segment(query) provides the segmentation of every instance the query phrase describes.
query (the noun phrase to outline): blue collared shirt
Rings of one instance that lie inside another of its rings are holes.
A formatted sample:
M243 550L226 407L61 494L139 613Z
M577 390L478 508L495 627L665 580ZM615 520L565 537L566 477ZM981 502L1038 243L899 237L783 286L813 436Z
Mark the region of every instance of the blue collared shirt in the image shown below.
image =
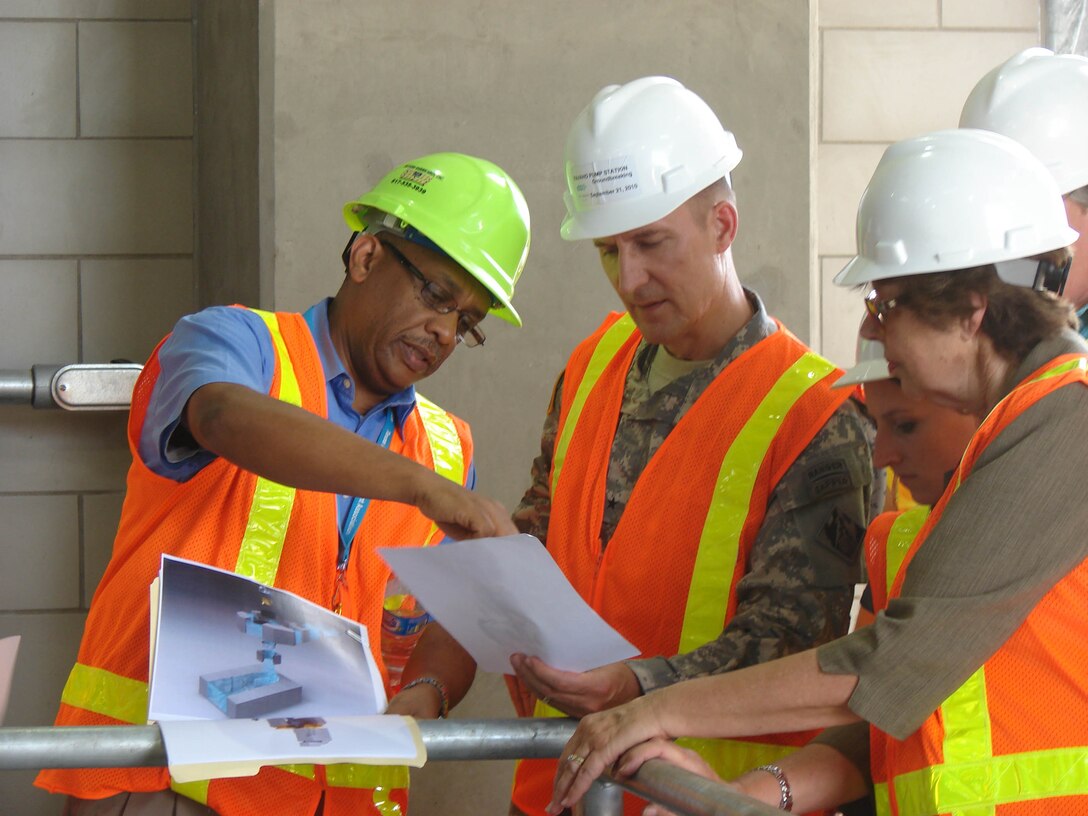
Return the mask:
M151 397L138 446L140 458L154 473L179 482L187 481L217 457L201 447L178 428L186 402L199 387L215 382L236 383L267 395L272 382L276 357L268 331L262 319L247 309L216 306L182 318L159 351L160 374ZM413 385L388 397L361 415L352 407L355 387L332 343L328 319L329 298L306 310L304 317L314 340L326 379L329 420L366 440L378 442L388 412L392 412L397 432L403 435L403 426L415 405L415 391ZM347 511L351 497L337 496L341 519ZM470 461L467 484L472 490L476 479L474 464Z

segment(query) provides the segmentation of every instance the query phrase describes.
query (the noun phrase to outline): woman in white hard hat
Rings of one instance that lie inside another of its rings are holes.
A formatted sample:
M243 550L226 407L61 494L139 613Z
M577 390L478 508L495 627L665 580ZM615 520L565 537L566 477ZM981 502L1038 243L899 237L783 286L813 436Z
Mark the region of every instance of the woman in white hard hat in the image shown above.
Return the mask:
M1083 813L1088 804L1088 678L1084 646L1088 629L1088 512L1080 482L1088 447L1088 347L1074 330L1072 306L1046 289L1059 290L1076 234L1067 224L1060 193L1048 171L1021 145L995 133L958 129L896 143L886 151L858 207L858 254L835 279L842 285L871 284L863 333L884 343L890 374L900 379L905 393L986 417L892 582L888 605L872 625L825 646L733 673L687 681L583 720L564 750L551 812L573 803L596 777L631 748L656 737L736 736L828 726L816 747L839 772L813 776L786 757L763 767L747 791L787 809L807 811L832 807L863 793L869 774L857 751L869 731L878 807L893 814L933 814L985 809L989 813ZM637 749L619 761L618 772L629 773L659 746Z

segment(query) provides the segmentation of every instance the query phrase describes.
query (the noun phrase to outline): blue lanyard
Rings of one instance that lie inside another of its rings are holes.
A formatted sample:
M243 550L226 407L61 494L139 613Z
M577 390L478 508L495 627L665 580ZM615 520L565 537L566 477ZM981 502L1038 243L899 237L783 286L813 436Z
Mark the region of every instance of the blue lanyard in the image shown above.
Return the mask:
M353 540L361 524L366 513L370 502L370 498L354 497L351 503L347 514L340 526L340 544L338 569L343 570L346 566L350 553ZM388 449L394 429L393 409L389 408L386 412L385 422L376 443Z

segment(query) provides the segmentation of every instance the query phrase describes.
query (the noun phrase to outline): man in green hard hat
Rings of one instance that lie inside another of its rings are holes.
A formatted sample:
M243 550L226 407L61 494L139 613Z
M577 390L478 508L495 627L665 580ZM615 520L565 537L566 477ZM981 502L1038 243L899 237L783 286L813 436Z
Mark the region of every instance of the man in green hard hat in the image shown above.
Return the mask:
M213 307L184 318L151 356L134 390L128 431L133 460L113 557L91 605L78 658L63 693L57 725L143 724L147 713L149 587L164 553L239 572L295 593L365 624L378 663L382 605L389 570L374 547L516 533L502 505L472 493L475 477L469 426L416 393L414 384L436 371L459 345L476 346L485 342L481 323L490 311L518 326L521 321L510 301L529 248L529 217L524 198L510 176L490 162L457 153L439 153L399 165L364 196L345 205L344 216L353 233L342 255L346 274L338 292L302 314L272 313L240 307ZM338 765L263 769L257 776L177 785L164 768L49 770L39 775L37 785L69 796L68 814L301 814L378 814L406 808L407 769ZM389 710L431 716L447 704L444 690L424 681L401 691Z

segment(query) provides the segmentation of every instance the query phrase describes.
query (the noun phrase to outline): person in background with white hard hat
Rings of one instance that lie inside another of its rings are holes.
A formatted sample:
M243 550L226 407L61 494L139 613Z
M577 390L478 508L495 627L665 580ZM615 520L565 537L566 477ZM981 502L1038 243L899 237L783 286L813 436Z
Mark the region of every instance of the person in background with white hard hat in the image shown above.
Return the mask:
M830 726L816 744L740 781L742 791L787 810L818 811L855 799L873 783L880 813L921 815L947 813L1080 814L1088 804L1088 674L1084 670L1085 623L1088 619L1088 517L1080 477L1088 451L1088 346L1076 332L1073 305L1052 293L1061 287L1076 233L1068 226L1058 187L1044 166L1021 145L996 133L965 129L935 133L893 144L884 154L861 200L857 221L858 254L834 280L841 285L871 284L863 334L884 343L890 374L900 380L905 393L985 418L892 582L888 605L871 625L822 647L729 674L687 681L582 720L563 753L578 759L560 766L550 813L570 805L617 759L619 773L630 773L646 758L675 751L659 738L727 736ZM813 773L812 753L823 753L819 772Z
M1057 55L1047 49L1035 47L1021 52L986 74L969 94L962 111L960 126L995 131L1024 144L1051 171L1063 195L1069 224L1080 236L1073 248L1073 258L1064 294L1076 307L1082 336L1088 339L1088 58L1077 55Z
M288 590L364 624L383 675L378 638L388 569L375 547L432 543L446 534L456 538L516 533L502 505L474 494L473 443L467 424L417 394L414 385L437 370L459 345L483 344L481 322L489 312L520 326L511 298L529 249L529 216L524 197L510 176L490 162L461 154L440 152L395 167L365 196L344 206L344 216L353 233L343 253L344 279L337 293L302 314L265 312L239 307L213 307L183 319L152 354L135 388L128 428L133 461L113 556L91 605L79 654L63 693L57 725L144 724L147 716L149 588L163 553L213 565ZM256 776L177 785L164 768L43 770L36 784L68 796L68 816L183 814L334 816L402 812L407 804L407 768L337 765L322 767L263 768ZM437 717L463 693L409 674L388 712Z
M564 240L593 242L602 267L626 311L609 315L598 329L575 349L559 379L545 421L541 453L532 466L532 484L513 516L520 530L540 538L582 596L640 650L642 658L581 673L562 672L529 654L511 657L521 689L536 699L535 716L579 715L608 708L682 679L736 669L804 649L845 633L860 566L860 547L872 500L871 427L847 392L830 389L841 371L806 347L768 314L756 293L741 286L732 256L739 215L729 176L742 157L734 138L704 101L672 78L648 77L602 89L575 120L566 144L567 216L560 231ZM726 775L797 748L807 734L732 741L706 740L699 747ZM520 761L512 796L512 813L541 814L550 799L555 760ZM641 808L628 796L628 813Z

